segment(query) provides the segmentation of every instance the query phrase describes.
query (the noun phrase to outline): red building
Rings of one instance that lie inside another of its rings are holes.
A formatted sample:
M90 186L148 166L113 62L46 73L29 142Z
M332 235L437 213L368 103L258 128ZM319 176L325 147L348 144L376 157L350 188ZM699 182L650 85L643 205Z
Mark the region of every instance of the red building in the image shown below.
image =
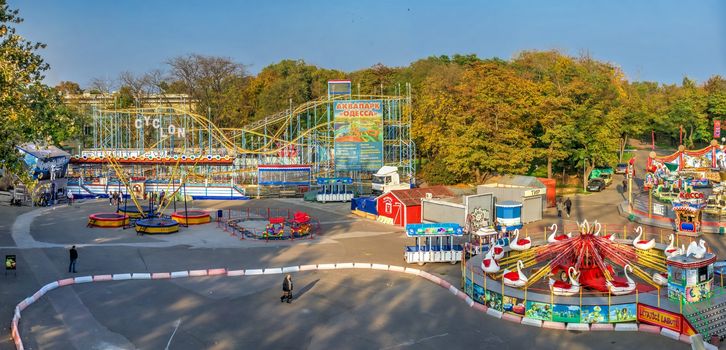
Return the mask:
M377 198L378 221L394 224L398 226L404 226L408 224L412 224L421 223L421 200L426 198L428 193L433 198L440 198L453 197L453 193L443 186L433 186L425 188L417 188L402 190L396 190L383 194Z

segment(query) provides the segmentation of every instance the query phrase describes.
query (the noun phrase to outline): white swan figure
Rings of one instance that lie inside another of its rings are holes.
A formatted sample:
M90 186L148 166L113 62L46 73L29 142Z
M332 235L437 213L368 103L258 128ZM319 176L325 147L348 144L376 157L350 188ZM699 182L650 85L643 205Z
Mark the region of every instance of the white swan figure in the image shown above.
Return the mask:
M578 293L580 289L580 285L577 279L579 276L574 267L570 267L568 270L569 283L561 281L556 281L550 278L549 283L550 288L553 294L560 296L571 296Z
M661 286L666 286L668 283L668 279L667 274L660 273L656 272L654 272L652 276L652 280L657 284Z
M653 237L650 241L641 240L642 232L642 226L638 226L635 231L639 233L633 241L633 246L638 249L643 250L647 250L652 249L655 245L655 240Z
M517 271L511 271L506 268L502 276L502 280L505 285L512 287L522 287L527 283L528 279L521 271L524 267L523 261L519 260L517 262Z
M491 250L490 248L482 261L481 266L482 271L486 273L495 273L499 271L500 267L496 260L493 257L493 253L494 249L492 248Z
M519 251L523 251L528 249L531 247L532 243L529 237L523 238L524 239L519 239L519 229L516 229L514 234L514 238L510 243L510 249Z
M664 251L664 253L667 258L683 254L683 249L674 246L674 235L670 234L669 238L670 242L668 246Z
M624 272L627 282L625 286L617 286L611 281L607 281L606 284L612 295L622 295L631 293L635 290L636 286L635 282L630 278L628 274L629 269L632 273L632 268L628 263L624 267Z
M494 239L492 239L492 245L491 243L493 253L493 257L495 260L499 260L504 257L505 253L504 248L504 246L498 244L498 240Z
M560 235L556 235L558 228L557 224L551 224L553 225L549 228L554 231L548 236L547 241L549 243L555 243L566 239L571 238L571 233Z
M697 259L701 259L705 256L706 252L705 241L701 238L697 244L694 240L691 242L688 247L686 251L686 256L690 256L693 255L693 257Z

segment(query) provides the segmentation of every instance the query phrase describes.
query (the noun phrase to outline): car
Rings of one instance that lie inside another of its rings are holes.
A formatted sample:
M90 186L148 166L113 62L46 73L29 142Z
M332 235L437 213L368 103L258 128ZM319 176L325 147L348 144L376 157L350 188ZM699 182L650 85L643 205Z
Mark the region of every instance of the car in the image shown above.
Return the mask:
M615 173L618 174L625 174L627 173L628 165L629 164L623 163L618 163L615 168Z
M599 192L605 189L606 185L604 180L600 178L592 178L588 183L587 187L587 191L592 192Z

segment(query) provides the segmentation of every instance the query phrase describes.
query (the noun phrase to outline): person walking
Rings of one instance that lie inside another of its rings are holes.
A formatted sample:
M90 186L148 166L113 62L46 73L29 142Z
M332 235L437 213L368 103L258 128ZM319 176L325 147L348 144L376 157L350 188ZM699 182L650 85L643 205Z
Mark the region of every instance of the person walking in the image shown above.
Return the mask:
M557 215L558 217L562 217L562 212L563 206L562 199L560 198L558 198L556 202Z
M290 274L287 274L284 279L283 282L282 287L283 293L280 299L282 303L286 299L287 303L291 303L292 298L293 284L292 278Z
M73 195L71 191L69 190L67 190L67 196L68 202L68 206L72 206L73 199Z
M627 193L627 179L623 179L622 183L623 193Z
M69 251L70 255L69 273L76 273L76 264L78 257L78 253L74 244Z
M566 211L567 217L569 218L570 216L572 204L571 198L567 197L564 203Z

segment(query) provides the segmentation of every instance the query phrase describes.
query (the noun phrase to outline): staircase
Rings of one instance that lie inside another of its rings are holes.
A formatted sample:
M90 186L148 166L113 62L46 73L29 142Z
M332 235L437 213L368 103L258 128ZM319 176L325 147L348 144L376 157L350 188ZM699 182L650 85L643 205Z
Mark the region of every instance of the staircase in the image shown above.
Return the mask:
M693 311L685 315L688 320L689 320L695 329L707 339L712 335L716 335L723 340L726 336L726 300L717 304L705 304L703 308L698 305L693 305Z

